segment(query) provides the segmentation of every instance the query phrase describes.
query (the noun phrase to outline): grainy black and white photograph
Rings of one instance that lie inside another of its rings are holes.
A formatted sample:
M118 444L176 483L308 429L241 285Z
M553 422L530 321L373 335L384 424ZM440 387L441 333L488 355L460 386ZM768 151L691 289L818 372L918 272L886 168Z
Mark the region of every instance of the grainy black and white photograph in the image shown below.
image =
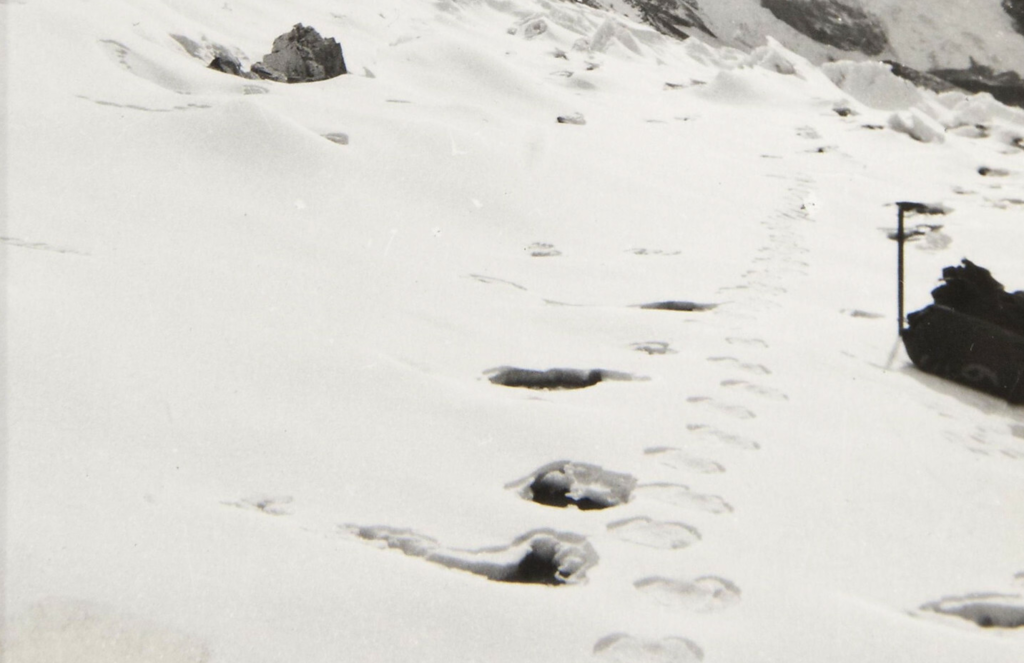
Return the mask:
M0 0L3 39L0 420L0 661L10 663L1021 663L1024 648L1024 0Z

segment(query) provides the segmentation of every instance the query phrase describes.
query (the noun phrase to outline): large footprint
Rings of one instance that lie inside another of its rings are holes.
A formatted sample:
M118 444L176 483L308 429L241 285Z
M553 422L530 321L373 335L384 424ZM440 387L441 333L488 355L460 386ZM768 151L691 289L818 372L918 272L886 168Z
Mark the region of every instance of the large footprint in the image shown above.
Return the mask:
M613 663L692 663L702 661L704 656L703 652L699 646L689 639L677 637L667 637L656 640L640 638L622 633L605 636L595 644L593 651L595 658Z
M642 516L614 522L607 524L607 530L615 536L623 540L645 546L669 550L679 550L684 549L700 541L702 537L700 533L696 528L681 522L671 522L654 520L646 516Z
M634 585L638 590L665 606L699 613L716 612L727 608L739 602L741 593L740 588L730 581L716 576L704 576L691 580L660 577L650 577L636 581Z

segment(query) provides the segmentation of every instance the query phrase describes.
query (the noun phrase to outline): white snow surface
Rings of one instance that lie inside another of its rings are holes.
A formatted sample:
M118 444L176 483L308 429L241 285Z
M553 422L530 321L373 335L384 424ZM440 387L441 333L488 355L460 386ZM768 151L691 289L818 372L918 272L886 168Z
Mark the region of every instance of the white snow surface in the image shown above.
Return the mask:
M1023 115L987 98L893 92L884 67L859 72L848 89L774 41L754 53L676 42L587 6L541 0L227 0L29 0L2 4L8 47L7 209L0 245L6 276L6 490L3 657L12 662L614 661L1019 663L1024 657L1024 630L975 625L969 596L998 596L1018 606L1024 586L1024 410L915 371L896 343L894 201L915 200L946 207L947 215L910 220L941 226L907 248L907 310L927 305L942 268L969 256L1011 289L1024 288ZM206 57L222 48L256 62L278 36L300 21L341 42L351 75L302 86L247 80L208 70ZM638 480L628 502L588 511L535 504L507 485L556 460L595 465ZM539 530L597 553L584 581L561 586L502 583L462 569L523 551L522 536ZM643 379L604 381L585 389L538 391L492 385L485 373L496 366L614 371ZM393 531L458 561L447 567L352 533ZM889 127L894 113L916 118L945 140L922 142ZM642 309L665 300L719 305L695 312ZM584 125L555 122L578 112Z

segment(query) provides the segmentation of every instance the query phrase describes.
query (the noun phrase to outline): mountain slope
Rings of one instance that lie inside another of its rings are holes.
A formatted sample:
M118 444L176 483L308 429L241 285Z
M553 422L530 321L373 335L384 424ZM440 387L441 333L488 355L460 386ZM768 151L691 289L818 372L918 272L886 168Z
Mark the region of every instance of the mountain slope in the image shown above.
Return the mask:
M838 59L874 58L895 60L918 69L966 68L974 61L1001 71L1024 71L1024 36L1018 28L1020 9L1013 1L976 3L875 0L722 0L700 2L677 0L636 0L627 2L634 17L646 21L663 33L677 36L680 32L704 39L713 34L725 45L742 48L752 48L763 44L765 37L773 37L794 51L816 62ZM615 12L623 3L594 0L600 5Z

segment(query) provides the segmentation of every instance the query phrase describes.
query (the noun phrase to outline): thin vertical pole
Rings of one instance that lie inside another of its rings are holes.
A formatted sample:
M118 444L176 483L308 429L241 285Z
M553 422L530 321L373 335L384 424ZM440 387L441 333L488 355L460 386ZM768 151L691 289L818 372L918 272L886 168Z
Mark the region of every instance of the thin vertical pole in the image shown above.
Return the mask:
M904 329L904 241L905 237L904 232L904 206L898 203L898 227L897 231L898 253L897 275L898 279L898 331L901 336Z

